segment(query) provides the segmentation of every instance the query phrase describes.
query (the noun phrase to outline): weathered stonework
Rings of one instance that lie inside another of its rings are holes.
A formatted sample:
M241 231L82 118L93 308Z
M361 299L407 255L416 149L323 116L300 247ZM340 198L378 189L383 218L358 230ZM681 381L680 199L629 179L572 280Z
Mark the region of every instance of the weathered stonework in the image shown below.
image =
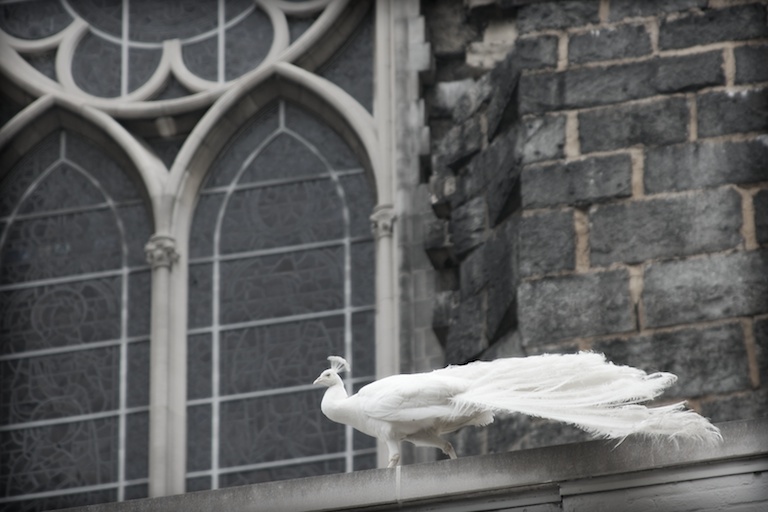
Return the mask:
M737 2L697 0L654 1L598 0L533 2L493 0L464 3L463 19L454 0L452 21L472 29L456 31L456 38L473 32L466 51L492 39L483 31L490 21L516 32L516 44L505 59L491 68L454 65L462 59L455 51L450 61L437 59L436 83L425 91L434 138L430 182L433 211L442 220L432 228L426 251L444 279L435 306L435 325L450 364L480 358L593 349L605 352L618 363L678 373L680 380L669 396L691 399L694 406L722 421L757 417L768 399L768 171L766 59L768 30L765 0ZM515 418L499 421L484 433L460 433L453 441L474 453L571 441L571 431L534 420ZM446 38L445 25L427 16L428 28ZM468 125L479 130L464 137Z

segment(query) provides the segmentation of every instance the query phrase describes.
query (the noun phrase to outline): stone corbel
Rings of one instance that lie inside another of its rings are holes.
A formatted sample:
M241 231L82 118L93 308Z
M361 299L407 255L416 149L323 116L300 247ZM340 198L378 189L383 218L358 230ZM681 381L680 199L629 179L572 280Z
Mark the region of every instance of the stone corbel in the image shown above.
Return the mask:
M174 238L167 235L153 235L145 246L145 252L148 263L155 269L161 267L166 267L170 269L179 259L179 255L176 250L176 244Z
M396 219L396 215L392 205L380 205L375 207L373 213L370 217L372 230L376 239L385 238L383 237L391 238L393 233L394 224Z

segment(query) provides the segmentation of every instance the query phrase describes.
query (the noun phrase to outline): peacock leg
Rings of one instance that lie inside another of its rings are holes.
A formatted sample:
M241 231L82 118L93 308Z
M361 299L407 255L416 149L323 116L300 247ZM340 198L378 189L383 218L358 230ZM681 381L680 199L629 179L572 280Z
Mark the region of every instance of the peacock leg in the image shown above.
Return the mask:
M452 459L456 459L457 455L451 443L444 440L436 434L428 432L419 432L404 439L418 446L426 446L438 448Z
M399 446L399 442L395 441L388 440L386 442L388 449L390 457L389 459L388 468L392 468L400 464L400 459L401 459Z

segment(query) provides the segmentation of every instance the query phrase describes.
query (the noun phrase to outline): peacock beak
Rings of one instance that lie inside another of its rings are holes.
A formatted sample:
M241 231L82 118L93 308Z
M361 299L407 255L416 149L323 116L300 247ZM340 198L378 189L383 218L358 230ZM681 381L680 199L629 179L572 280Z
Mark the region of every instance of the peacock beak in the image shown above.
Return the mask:
M313 383L313 385L317 385L321 379L321 377L318 377Z

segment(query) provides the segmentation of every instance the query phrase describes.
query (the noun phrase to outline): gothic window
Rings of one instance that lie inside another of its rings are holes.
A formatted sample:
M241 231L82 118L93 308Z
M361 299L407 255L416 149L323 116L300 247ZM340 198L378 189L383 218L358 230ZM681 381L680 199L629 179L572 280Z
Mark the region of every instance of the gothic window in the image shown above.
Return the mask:
M323 122L290 102L280 100L269 106L239 133L214 164L200 195L190 235L188 363L188 491L375 467L375 442L325 418L318 407L323 392L311 385L330 354L341 354L351 362L353 372L347 380L351 388L372 380L374 373L374 247L368 219L374 204L368 176L346 144Z
M7 173L0 186L0 407L0 510L33 510L147 496L149 373L149 272L142 249L151 231L151 222L141 194L120 166L94 145L73 132L60 130L46 137Z

